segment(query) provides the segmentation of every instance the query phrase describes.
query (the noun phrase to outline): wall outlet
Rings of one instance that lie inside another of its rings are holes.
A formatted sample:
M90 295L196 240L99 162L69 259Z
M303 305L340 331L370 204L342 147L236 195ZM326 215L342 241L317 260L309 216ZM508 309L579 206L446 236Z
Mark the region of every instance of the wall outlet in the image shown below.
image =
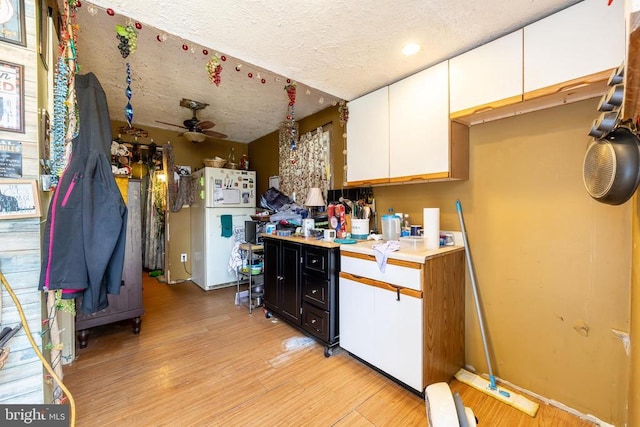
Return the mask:
M187 255L186 253L182 253L181 256L181 262L187 262Z

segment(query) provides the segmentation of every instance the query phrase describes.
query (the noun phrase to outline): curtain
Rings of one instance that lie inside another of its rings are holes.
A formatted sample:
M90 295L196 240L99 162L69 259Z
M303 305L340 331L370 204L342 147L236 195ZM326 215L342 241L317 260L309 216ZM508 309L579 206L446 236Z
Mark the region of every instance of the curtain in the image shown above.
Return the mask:
M167 174L167 203L168 207L171 212L177 212L181 210L184 205L191 205L193 202L193 181L190 175L187 176L179 173L175 165L173 147L168 143L163 146L163 167Z
M331 186L332 177L330 141L331 125L327 125L301 135L293 151L292 148L290 126L289 122L283 122L280 128L279 137L279 161L280 191L295 200L298 205L303 205L309 188L318 187L322 190L325 201L327 196L327 191Z
M164 172L161 170L151 170L148 180L145 211L145 218L144 251L143 266L149 270L162 270L164 267L164 241L166 198L166 184L162 179Z

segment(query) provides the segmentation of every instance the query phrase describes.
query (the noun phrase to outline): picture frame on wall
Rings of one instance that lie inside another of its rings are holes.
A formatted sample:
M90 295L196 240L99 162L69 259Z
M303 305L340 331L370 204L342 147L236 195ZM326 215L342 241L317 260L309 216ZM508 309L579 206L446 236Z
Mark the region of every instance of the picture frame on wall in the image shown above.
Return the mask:
M36 180L20 179L0 179L0 220L7 219L29 218L41 216L37 186Z
M22 46L26 46L25 15L25 7L24 0L0 0L0 17L3 17L4 22L0 22L0 41L14 44Z
M39 0L39 14L40 18L39 25L39 44L38 51L45 70L48 70L48 64L49 50L48 46L49 42L49 19L52 15L52 9L48 5L48 0Z
M5 131L24 133L24 66L0 60L0 130Z

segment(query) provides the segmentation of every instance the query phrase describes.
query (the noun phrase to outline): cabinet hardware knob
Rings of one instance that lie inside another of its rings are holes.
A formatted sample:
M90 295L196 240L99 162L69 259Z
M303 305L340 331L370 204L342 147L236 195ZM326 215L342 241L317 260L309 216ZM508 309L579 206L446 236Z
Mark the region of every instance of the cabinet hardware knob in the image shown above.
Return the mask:
M315 319L314 319L310 322L313 324L314 324L318 321Z
M316 294L318 290L317 289L313 289L312 292L312 294Z

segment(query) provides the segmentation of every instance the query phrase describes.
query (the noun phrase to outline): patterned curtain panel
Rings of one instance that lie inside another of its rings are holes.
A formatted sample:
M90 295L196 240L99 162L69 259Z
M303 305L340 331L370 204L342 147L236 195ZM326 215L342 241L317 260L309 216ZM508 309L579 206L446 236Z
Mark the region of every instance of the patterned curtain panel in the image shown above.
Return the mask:
M280 191L295 200L298 205L303 206L307 195L308 189L312 187L319 187L322 191L326 203L327 191L331 186L332 178L330 141L331 129L331 124L322 128L318 128L314 131L301 135L293 150L291 140L291 125L284 121L279 130L279 163Z

